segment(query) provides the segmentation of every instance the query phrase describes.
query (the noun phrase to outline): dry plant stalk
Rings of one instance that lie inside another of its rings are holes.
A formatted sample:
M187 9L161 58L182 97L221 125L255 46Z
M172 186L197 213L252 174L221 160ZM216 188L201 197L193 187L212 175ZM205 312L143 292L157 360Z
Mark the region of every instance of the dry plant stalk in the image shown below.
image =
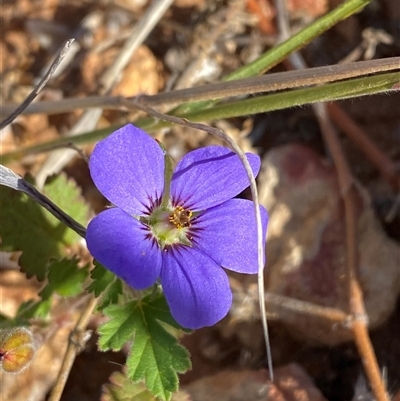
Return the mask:
M363 295L357 276L358 256L356 234L356 212L355 208L356 200L356 195L355 184L335 130L324 111L324 116L320 119L321 129L333 159L338 175L338 179L344 204L346 228L347 252L347 281L349 296L350 327L353 332L355 342L361 357L364 368L369 380L372 391L378 401L389 401L389 396L386 390L384 381L382 377L374 350L368 332L368 317L365 310Z
M393 161L390 160L369 138L361 127L353 121L349 115L335 103L327 105L328 112L331 118L339 128L343 130L346 134L379 170L381 174L393 188L395 190L400 190L400 175L398 169Z
M142 101L151 106L168 106L180 104L187 102L222 99L237 96L253 95L257 93L266 93L274 91L299 88L314 85L320 85L324 83L336 82L346 79L360 77L381 72L393 71L400 69L400 57L390 57L392 58L362 61L346 64L329 65L301 70L286 71L230 81L213 83L185 89L174 90L169 92L163 92L153 95L140 95ZM41 101L31 104L21 114L27 115L31 114L44 113L48 115L68 112L78 109L98 108L117 109L121 108L121 96L89 96L82 98L65 98L56 102L50 101ZM8 115L15 106L5 103L0 111L0 115Z
M67 350L65 354L59 374L48 401L59 401L61 397L70 372L76 357L79 352L83 349L86 342L90 337L90 333L85 330L98 303L99 299L91 296L74 329L71 333Z
M378 401L389 401L389 396L386 390L384 382L382 378L376 356L372 346L368 331L368 318L365 309L362 291L357 276L358 256L356 236L356 212L355 208L356 200L355 184L335 130L331 124L326 113L324 113L322 132L332 155L338 175L338 179L344 204L345 214L347 245L347 282L349 294L349 308L352 319L351 324L351 330L353 331L355 342L359 352L374 395Z
M32 102L44 87L52 76L66 55L71 46L75 39L70 39L64 43L60 51L48 70L38 84L34 88L24 101L8 116L0 123L0 130L2 129L14 121L18 116L24 112L24 111Z
M346 279L348 288L349 300L350 326L353 333L355 342L361 357L363 365L373 393L377 401L389 401L389 396L386 390L384 382L380 373L378 362L368 332L368 317L366 313L362 291L357 275L359 260L356 235L356 199L355 184L335 129L330 121L326 105L322 103L317 103L312 106L318 120L324 138L332 157L337 171L340 190L344 204L346 231L347 270ZM276 0L277 16L281 39L285 39L290 36L290 30L285 0ZM300 53L296 52L290 56L290 64L296 69L301 69L307 67Z
M212 127L201 123L194 123L182 118L161 113L144 104L139 101L122 99L121 102L128 108L136 108L143 111L156 118L184 126L204 131L224 141L239 157L246 171L250 183L250 187L254 206L257 230L258 275L259 301L263 331L267 355L267 363L271 381L273 381L273 370L272 357L266 312L264 307L265 303L264 276L264 260L263 256L264 250L259 198L258 194L257 185L250 165L243 151L234 140L221 129Z

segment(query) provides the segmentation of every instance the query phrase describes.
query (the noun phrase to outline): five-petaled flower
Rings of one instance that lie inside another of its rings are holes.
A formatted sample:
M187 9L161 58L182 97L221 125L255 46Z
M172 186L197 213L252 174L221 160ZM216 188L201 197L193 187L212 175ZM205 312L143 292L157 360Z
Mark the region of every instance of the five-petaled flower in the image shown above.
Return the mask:
M184 327L194 329L215 324L227 314L233 300L228 279L223 267L236 272L253 274L257 272L257 240L254 207L251 201L232 198L241 192L249 185L245 170L238 156L227 148L220 146L209 146L189 152L177 165L173 172L168 163L170 159L160 145L146 133L132 125L126 125L98 143L91 156L89 165L92 178L98 189L114 206L102 212L91 221L87 229L86 241L91 254L101 263L135 289L140 290L152 286L159 278L173 317ZM254 174L258 174L260 163L259 156L248 153L247 157ZM261 207L264 237L267 223L267 212Z

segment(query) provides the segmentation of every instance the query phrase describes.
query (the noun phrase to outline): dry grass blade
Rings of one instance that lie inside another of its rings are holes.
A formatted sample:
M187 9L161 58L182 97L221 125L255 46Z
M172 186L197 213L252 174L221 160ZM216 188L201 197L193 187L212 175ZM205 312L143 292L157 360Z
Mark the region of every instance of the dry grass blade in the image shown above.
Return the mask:
M38 84L23 102L18 106L16 110L3 120L0 124L0 129L2 129L13 121L14 121L16 117L22 113L36 97L47 83L66 55L71 46L75 39L69 39L62 47L58 55L54 61L51 65L49 69L43 77Z
M141 18L139 23L133 28L128 38L114 62L105 72L100 80L101 84L99 91L102 95L106 94L116 82L121 72L126 66L132 55L138 47L146 38L171 4L173 0L163 0L161 1L154 1ZM36 181L39 188L42 188L48 176L52 174L57 173L71 160L75 153L69 149L59 149L50 154L39 171L36 177ZM67 136L73 136L83 132L93 130L96 126L103 112L102 108L97 107L86 111L79 119L71 130L67 134Z
M192 101L213 100L236 96L241 96L287 89L291 89L320 84L328 83L351 78L359 77L380 72L385 72L400 69L400 56L384 59L362 61L341 65L333 65L281 72L243 79L225 82L215 83L192 88L171 91L149 96L142 95L142 101L151 106L159 106L179 104ZM31 104L22 114L46 113L47 115L67 112L78 109L84 109L101 107L111 109L119 108L119 97L101 96L90 96L83 98L62 99L56 102L46 101ZM10 105L3 105L1 113L8 114L16 106Z
M250 165L244 153L237 143L224 132L220 129L203 124L190 122L186 119L168 115L161 113L137 101L132 101L126 100L122 102L129 108L133 107L141 110L156 118L177 124L204 131L213 135L227 143L232 150L238 155L246 171L249 181L254 205L257 229L258 270L258 284L261 291L259 301L261 312L265 343L267 352L267 360L271 382L273 380L273 369L271 349L270 345L268 327L265 308L264 289L264 242L261 219L259 197L256 182Z

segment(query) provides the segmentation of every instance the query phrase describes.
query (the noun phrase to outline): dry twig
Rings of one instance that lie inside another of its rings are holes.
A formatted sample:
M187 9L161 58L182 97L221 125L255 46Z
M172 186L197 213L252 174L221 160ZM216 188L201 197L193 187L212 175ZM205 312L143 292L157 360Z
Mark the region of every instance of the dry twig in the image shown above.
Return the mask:
M237 80L216 83L190 88L161 93L154 95L141 95L142 100L151 106L169 106L194 101L213 100L238 96L250 95L258 93L264 93L281 90L298 88L308 86L340 81L341 80L400 69L400 56L391 58L356 62L342 65L333 65L281 72ZM119 97L101 96L89 96L84 98L72 98L62 99L56 102L52 101L44 101L31 104L22 114L46 113L47 115L68 112L79 109L98 108L116 109L120 107ZM16 106L12 105L3 105L0 113L9 114Z
M325 139L331 152L338 174L338 178L344 204L345 214L347 246L347 280L350 303L350 312L352 316L352 321L350 326L353 332L356 345L361 356L365 371L369 380L372 391L378 401L389 401L389 397L382 378L376 356L374 352L368 331L368 318L365 309L362 291L357 277L358 263L358 250L356 236L356 228L357 224L355 207L357 194L353 178L346 160L337 135L325 111L322 121L324 125L323 131Z
M99 298L95 298L90 296L89 300L76 325L70 335L69 343L57 380L49 398L49 401L59 401L60 399L75 359L77 355L83 348L85 344L90 337L90 333L85 331L93 312L97 305Z
M47 83L66 55L71 46L75 39L69 39L62 47L58 55L53 62L48 70L40 81L33 90L28 96L16 109L13 113L12 113L0 123L0 130L9 124L28 107L40 92Z
M349 296L349 309L351 316L351 328L353 332L356 345L358 349L374 395L378 401L389 401L389 397L384 384L368 332L368 318L366 313L362 291L358 280L357 273L359 263L356 230L357 223L355 206L357 195L353 178L343 152L336 132L328 116L326 105L318 103L313 106L325 140L330 151L337 171L339 184L344 204L346 228L347 256L347 281ZM289 37L289 27L286 9L285 0L276 0L280 32L283 38ZM295 68L300 69L305 67L305 63L300 54L297 52L290 56L290 61Z
M394 162L383 153L369 138L362 128L357 124L351 118L342 108L335 103L327 105L328 113L338 127L339 126L353 142L370 160L378 169L382 175L395 190L400 190L400 173Z
M112 87L116 82L122 71L126 66L135 51L148 35L171 4L173 0L157 0L152 3L138 23L132 30L129 37L112 65L106 71L100 79L101 85L99 90L100 94L104 95L110 91ZM59 149L50 154L39 171L36 177L36 181L39 188L42 188L47 177L52 174L59 172L72 158L76 154L72 149ZM67 136L73 136L85 131L89 131L95 128L103 112L103 108L94 108L85 112L79 119L71 130L67 134Z

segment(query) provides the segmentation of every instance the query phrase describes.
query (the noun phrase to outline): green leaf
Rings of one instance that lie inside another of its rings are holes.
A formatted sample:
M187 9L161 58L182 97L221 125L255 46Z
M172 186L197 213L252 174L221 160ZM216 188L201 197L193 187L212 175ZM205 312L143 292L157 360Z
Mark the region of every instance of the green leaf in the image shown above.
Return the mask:
M49 299L54 292L65 297L72 297L80 294L83 290L83 285L89 274L88 266L81 268L78 265L78 258L72 258L74 259L53 260L49 263L47 276L48 282L47 286L42 291L40 294L43 300Z
M0 235L2 239L1 250L6 251L21 251L23 252L19 260L19 264L28 277L36 276L39 280L43 280L45 276L47 263L50 257L60 257L60 234L59 225L49 220L49 214L37 204L29 199L26 195L3 186L0 186Z
M35 275L40 282L45 278L48 261L53 258L58 259L63 255L66 247L71 245L79 239L78 235L64 225L48 212L30 199L25 194L0 185L0 236L2 241L0 250L7 251L23 251L18 263L29 278ZM74 218L84 222L83 215L87 215L87 207L81 199L76 185L61 175L45 188L45 192L62 208Z
M135 312L138 303L136 300L123 305L111 305L103 310L104 314L109 317L108 321L99 327L98 332L100 336L99 341L99 347L101 351L109 351L107 350L117 351L121 350L125 343L133 339L135 328L136 330L135 317L136 319Z
M131 400L140 401L156 401L155 397L149 392L143 383L134 383L121 372L114 372L109 379L110 383L103 386L103 393L101 397L101 401L133 401Z
M42 299L38 301L31 300L23 303L20 307L15 318L16 322L23 323L32 318L46 318L51 309L51 296L55 293L64 297L73 297L83 292L83 285L89 275L89 271L88 266L82 267L78 267L78 258L71 258L73 259L51 260L48 266L47 273L47 279L48 283L40 293Z
M89 216L89 208L81 195L81 190L73 180L67 178L66 174L60 174L45 184L44 193L59 207L67 214L83 225L86 225L88 214ZM66 244L73 244L80 240L80 236L75 232L68 229L64 234L63 239ZM49 218L58 221L55 217L49 214Z
M95 267L91 272L90 275L93 281L88 287L87 291L94 294L96 298L99 297L114 280L116 276L112 272L108 270L98 262L95 259L94 263Z
M147 387L153 395L164 400L169 400L173 392L178 389L178 373L182 373L191 367L188 351L179 344L177 339L171 334L172 328L179 329L179 325L175 322L171 315L167 304L163 295L155 298L150 295L142 299L129 302L121 306L113 304L102 311L109 317L109 321L102 325L98 331L100 336L99 343L100 350L120 350L128 341L132 341L132 348L127 360L127 376L135 382L144 380ZM170 329L166 330L166 326L170 326Z
M29 319L36 318L46 318L50 312L51 306L51 299L43 301L37 301L31 300L22 303L17 312L15 319L16 324L22 325L23 324L27 324Z
M116 278L112 284L108 287L107 288L102 295L102 298L98 305L98 310L102 311L103 309L112 304L116 304L119 300L119 296L123 293L123 287L122 282L120 279Z
M98 262L94 261L95 266L91 273L92 283L88 286L87 290L89 293L93 293L95 297L103 296L98 306L98 310L102 310L111 304L117 304L119 297L123 292L123 288L121 280L116 277L112 272L108 270Z
M11 319L5 315L1 313L0 314L0 329L3 329L13 327L14 324L13 319Z

